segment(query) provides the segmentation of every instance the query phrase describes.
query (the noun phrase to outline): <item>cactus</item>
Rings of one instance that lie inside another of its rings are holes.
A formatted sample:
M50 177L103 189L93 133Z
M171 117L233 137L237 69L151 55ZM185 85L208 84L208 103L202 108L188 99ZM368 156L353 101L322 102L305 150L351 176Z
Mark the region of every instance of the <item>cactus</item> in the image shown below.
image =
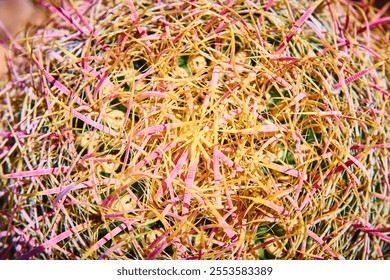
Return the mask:
M0 210L0 258L13 259L389 259L389 180L390 118L389 63L390 43L388 15L363 1L336 0L286 1L99 1L74 0L58 3L38 2L52 14L44 28L30 29L23 38L13 40L9 46L9 73L0 78Z

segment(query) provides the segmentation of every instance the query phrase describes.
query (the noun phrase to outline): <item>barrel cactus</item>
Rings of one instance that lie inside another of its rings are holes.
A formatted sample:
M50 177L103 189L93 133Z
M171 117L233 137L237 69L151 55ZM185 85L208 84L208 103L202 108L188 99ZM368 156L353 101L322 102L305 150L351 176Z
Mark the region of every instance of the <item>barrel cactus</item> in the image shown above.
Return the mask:
M389 15L363 1L335 0L301 1L200 0L196 1L97 1L75 0L53 2L37 1L52 14L44 27L29 30L8 45L8 73L0 78L0 212L0 257L4 259L362 259L389 259L390 82L390 50Z

